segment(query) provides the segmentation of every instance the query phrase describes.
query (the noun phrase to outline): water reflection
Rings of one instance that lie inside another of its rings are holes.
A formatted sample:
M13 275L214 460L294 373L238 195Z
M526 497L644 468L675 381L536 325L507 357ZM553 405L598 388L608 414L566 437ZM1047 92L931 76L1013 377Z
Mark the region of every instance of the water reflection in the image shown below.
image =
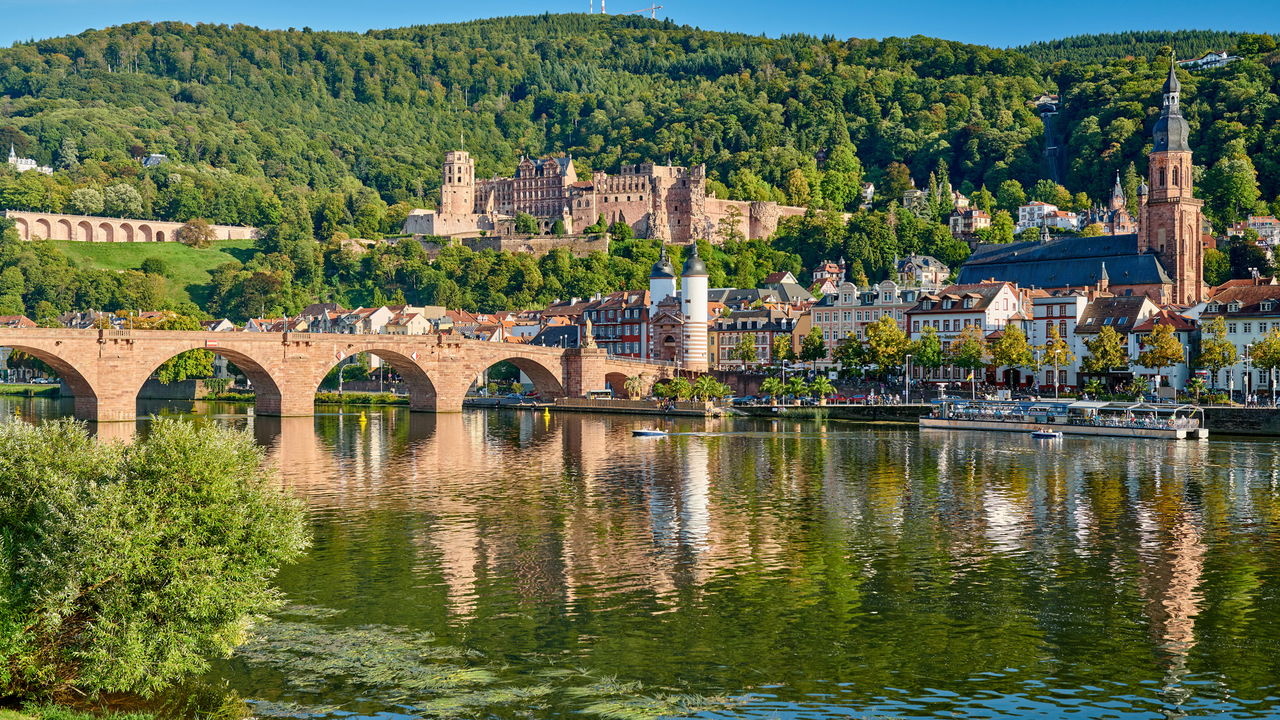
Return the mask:
M626 417L489 413L414 415L395 410L289 419L250 418L232 408L209 408L204 414L251 428L285 483L308 502L317 538L311 555L280 578L297 615L283 615L298 634L271 636L276 644L376 630L382 639L431 633L434 652L466 659L490 684L413 694L357 673L305 687L278 657L251 650L216 669L246 696L273 703L258 710L292 717L329 713L324 708L430 716L453 712L484 717L575 717L604 708L597 696L553 684L582 672L591 693L625 692L598 680L607 675L677 717L661 693L734 698L728 705L702 710L718 717L841 717L879 713L907 717L1275 717L1280 659L1280 464L1274 443L1221 441L1176 443L1072 438L1054 445L1008 436L782 421L680 421L671 429L693 433L655 440L632 439L630 430L648 423Z

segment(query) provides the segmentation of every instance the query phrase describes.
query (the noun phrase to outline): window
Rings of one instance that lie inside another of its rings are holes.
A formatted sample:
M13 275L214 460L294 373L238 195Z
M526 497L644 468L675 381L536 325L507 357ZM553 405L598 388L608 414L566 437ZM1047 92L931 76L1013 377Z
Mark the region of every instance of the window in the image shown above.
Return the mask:
M949 332L951 328L951 321L949 320L944 320L944 330Z
M1247 322L1243 324L1243 332L1247 334L1252 332L1252 323Z
M970 308L974 307L975 302L973 298L965 298L963 302L963 308Z
M942 305L943 309L951 309L954 305L954 301L949 299L944 300Z
M1115 325L1122 325L1127 324L1128 318L1126 317L1121 317L1116 318Z
M1260 303L1260 310L1264 312L1268 312L1272 310L1274 303L1269 300Z
M1220 305L1217 303L1209 303L1206 307L1206 312L1213 313L1217 313L1220 309Z
M1085 324L1088 325L1092 325L1095 319L1091 316L1085 319Z
M1239 301L1232 301L1228 306L1228 312L1237 312L1241 309L1241 305Z
M917 319L917 321L913 321L913 332L918 332L920 329L920 323Z
M1234 323L1228 323L1228 328L1227 328L1229 333L1237 333L1237 325Z

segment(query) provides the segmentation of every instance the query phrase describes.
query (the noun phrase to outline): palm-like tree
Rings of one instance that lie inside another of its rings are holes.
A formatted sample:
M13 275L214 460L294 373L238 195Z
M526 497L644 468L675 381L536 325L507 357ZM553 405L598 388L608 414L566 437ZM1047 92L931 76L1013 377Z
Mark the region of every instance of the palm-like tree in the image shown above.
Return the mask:
M759 390L760 394L764 395L771 398L776 398L782 395L785 391L785 384L777 377L772 376L763 380Z
M646 385L645 374L633 376L627 377L623 384L624 391L630 399L635 399L645 395Z
M808 389L811 396L818 398L825 398L835 393L835 388L826 376L819 376L809 385Z
M1196 398L1197 405L1200 401L1201 394L1207 389L1207 384L1205 380L1199 377L1194 377L1186 382L1185 389L1194 393Z
M804 395L808 389L806 384L801 377L792 377L785 382L784 390L784 394L798 397Z
M727 387L710 375L702 375L695 380L692 386L692 395L697 398L703 400L708 400L716 398L723 397L726 391Z

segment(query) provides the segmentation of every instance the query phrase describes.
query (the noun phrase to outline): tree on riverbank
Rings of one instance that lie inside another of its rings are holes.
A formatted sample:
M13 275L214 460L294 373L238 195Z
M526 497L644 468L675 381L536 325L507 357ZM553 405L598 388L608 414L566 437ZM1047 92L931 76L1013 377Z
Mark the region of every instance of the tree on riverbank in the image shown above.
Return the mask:
M131 446L98 444L81 424L65 421L36 426L18 422L0 425L0 641L0 696L62 696L118 692L151 695L179 680L206 670L210 656L227 654L244 640L250 618L274 607L279 597L271 582L280 566L297 558L308 543L300 505L276 488L262 468L262 456L248 435L218 426L159 420L147 437Z

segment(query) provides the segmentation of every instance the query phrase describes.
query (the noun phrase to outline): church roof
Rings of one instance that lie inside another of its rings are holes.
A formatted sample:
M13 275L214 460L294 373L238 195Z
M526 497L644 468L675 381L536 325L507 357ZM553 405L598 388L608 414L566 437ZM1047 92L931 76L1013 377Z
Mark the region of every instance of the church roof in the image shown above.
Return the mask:
M1105 272L1111 283L1119 285L1147 285L1173 283L1154 254L1138 254L1136 234L1093 237L1068 237L1047 241L1031 241L1008 244L990 244L978 246L965 264L961 267L957 281L961 283L976 283L989 278L1017 283L1020 287L1029 288L1085 287L1098 284Z

